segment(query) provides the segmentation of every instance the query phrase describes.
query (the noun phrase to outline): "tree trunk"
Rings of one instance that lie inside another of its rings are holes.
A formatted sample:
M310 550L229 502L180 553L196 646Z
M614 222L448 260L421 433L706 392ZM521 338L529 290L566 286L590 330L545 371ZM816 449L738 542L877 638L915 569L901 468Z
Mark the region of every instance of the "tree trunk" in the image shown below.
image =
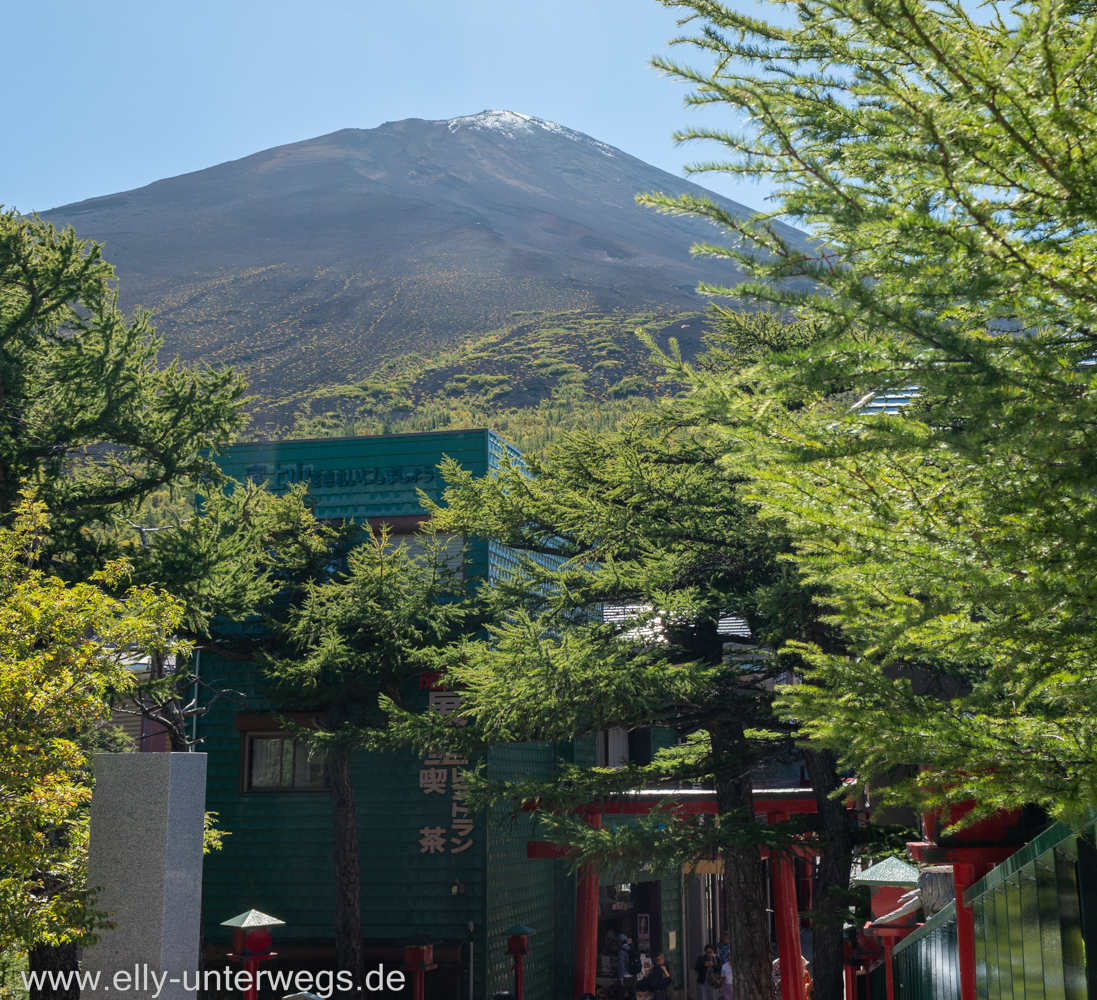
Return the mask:
M333 854L335 878L335 937L339 969L350 972L360 990L364 985L365 965L361 925L361 885L354 791L350 773L349 752L327 757L327 765L333 821Z
M56 946L39 943L30 948L28 954L28 971L31 975L37 972L48 973L74 973L78 970L77 947L75 943L68 943ZM29 991L30 1000L80 1000L80 990L74 976L69 979L69 986L52 985L47 981L38 986L32 985Z
M812 934L813 950L813 1000L843 1000L845 989L843 965L843 924L850 917L848 893L853 849L852 837L844 797L831 798L829 794L841 787L833 752L807 750L805 760L815 796L818 810L819 860Z
M726 909L725 916L731 942L731 962L736 1000L773 1000L772 971L772 952L769 938L766 905L765 870L759 846L752 845L739 849L726 849L723 853ZM754 824L754 809L750 757L746 752L741 727L722 729L713 727L710 732L714 754L723 759L716 774L715 790L718 810L721 815L733 812L741 816L740 822Z

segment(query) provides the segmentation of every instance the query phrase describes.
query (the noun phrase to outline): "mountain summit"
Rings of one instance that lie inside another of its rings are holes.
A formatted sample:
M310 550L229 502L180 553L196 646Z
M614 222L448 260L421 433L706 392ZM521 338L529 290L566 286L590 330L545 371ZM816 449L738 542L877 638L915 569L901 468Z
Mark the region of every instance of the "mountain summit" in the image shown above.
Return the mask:
M121 193L53 209L42 216L105 244L105 255L118 269L124 306L152 309L168 355L238 367L249 376L254 390L269 397L309 391L313 385L351 382L376 369L382 358L416 351L428 355L471 336L501 327L517 311L700 309L704 301L692 291L700 280L734 284L738 276L726 262L688 256L691 243L717 235L709 223L659 214L634 202L640 191L716 195L583 134L551 122L507 111L490 110L443 121L408 119L366 130L346 129ZM739 214L752 210L718 198Z

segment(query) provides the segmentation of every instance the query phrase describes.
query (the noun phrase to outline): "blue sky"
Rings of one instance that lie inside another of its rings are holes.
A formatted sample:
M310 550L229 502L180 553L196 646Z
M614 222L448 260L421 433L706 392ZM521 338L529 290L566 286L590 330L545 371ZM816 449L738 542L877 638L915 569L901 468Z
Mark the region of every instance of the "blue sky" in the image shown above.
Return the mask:
M10 146L0 158L0 203L28 212L122 190L347 127L367 128L409 117L443 119L495 108L536 115L582 131L679 175L685 163L712 154L701 146L674 147L672 132L694 120L730 127L730 116L713 109L686 111L683 85L656 74L647 64L677 32L675 14L651 0L313 0L186 0L38 0L6 6L5 72L16 95L5 108ZM765 190L711 175L694 179L745 204L761 208ZM692 52L681 46L673 54L689 60Z

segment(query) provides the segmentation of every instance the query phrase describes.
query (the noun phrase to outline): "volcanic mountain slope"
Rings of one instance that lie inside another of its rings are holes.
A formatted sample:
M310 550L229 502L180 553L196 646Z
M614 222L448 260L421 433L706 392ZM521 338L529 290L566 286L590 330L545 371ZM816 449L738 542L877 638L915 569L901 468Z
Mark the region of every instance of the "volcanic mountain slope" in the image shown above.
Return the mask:
M123 306L151 308L168 356L239 367L268 403L327 385L352 383L377 370L383 359L413 352L429 357L470 337L505 328L514 313L534 311L632 312L645 309L694 311L704 306L693 290L700 280L729 284L740 278L726 262L689 258L690 243L719 235L706 222L663 215L635 204L636 192L709 192L582 134L543 120L508 112L488 111L447 121L403 120L368 130L347 129L122 193L53 209L42 216L105 244L105 256L118 268Z

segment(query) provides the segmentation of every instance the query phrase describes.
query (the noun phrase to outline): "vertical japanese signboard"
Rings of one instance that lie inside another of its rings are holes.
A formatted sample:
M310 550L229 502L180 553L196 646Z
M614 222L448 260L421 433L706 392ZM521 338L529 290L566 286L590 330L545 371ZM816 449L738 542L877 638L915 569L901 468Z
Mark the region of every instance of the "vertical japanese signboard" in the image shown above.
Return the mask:
M464 801L466 789L465 777L460 769L468 764L467 758L448 756L428 757L423 760L418 776L419 789L425 796L438 795L448 804L448 812L442 812L438 825L429 825L418 829L420 853L433 855L442 853L461 854L473 846L474 822ZM460 716L461 696L459 692L440 690L438 675L425 673L420 676L420 688L428 689L428 707L451 719L455 725L467 725L467 719Z

